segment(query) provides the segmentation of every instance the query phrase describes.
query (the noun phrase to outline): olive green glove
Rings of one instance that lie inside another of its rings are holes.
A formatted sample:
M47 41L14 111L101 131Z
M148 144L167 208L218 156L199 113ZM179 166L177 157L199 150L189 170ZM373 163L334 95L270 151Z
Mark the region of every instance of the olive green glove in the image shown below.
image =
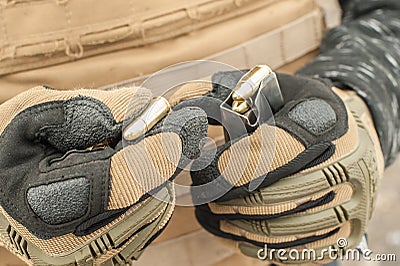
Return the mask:
M194 187L212 182L214 189L204 193L193 193L194 200L199 202L207 197L212 198L218 190L223 192L222 196L207 204L197 206L196 215L201 225L211 233L225 239L224 242L239 249L244 254L278 263L296 263L309 262L300 260L294 261L286 253L286 257L278 257L277 252L265 253L265 250L278 249L296 249L300 251L309 248L316 249L316 254L323 249L333 246L338 248L337 240L343 238L347 241L346 248L355 248L359 243L366 230L366 225L372 214L378 183L383 174L383 158L379 142L368 109L362 100L353 92L333 88L329 82L282 74L277 75L284 102L282 107L274 114L274 119L258 125L255 131L232 140L219 147L211 164L198 162L191 174ZM215 89L205 97L192 100L196 106L201 106L203 102L214 102L217 107L229 94L244 73L239 71L216 74L213 79ZM330 260L326 252L320 259L314 263L324 263ZM226 84L232 84L228 89Z

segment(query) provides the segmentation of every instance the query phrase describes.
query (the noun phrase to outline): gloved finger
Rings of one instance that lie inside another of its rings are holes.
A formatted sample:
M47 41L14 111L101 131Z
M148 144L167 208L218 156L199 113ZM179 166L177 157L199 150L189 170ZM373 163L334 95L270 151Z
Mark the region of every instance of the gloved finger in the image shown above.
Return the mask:
M299 215L291 218L287 217L283 217L270 220L257 221L240 219L238 220L217 220L196 211L197 217L205 229L217 236L223 238L223 242L227 242L232 246L245 255L260 259L265 255L264 259L277 263L302 263L301 258L292 260L289 258L284 261L280 260L272 255L268 257L262 252L266 249L271 250L286 249L287 251L294 250L312 249L324 257L329 260L328 255L319 251L332 247L339 249L337 243L339 239L345 239L349 241L349 245L353 245L358 240L354 239L354 231L358 231L357 224L350 221L338 222L334 209L329 209L317 214L307 215ZM319 257L309 259L305 258L306 262L313 260L317 263L324 261Z
M168 99L169 103L170 101L171 106L175 106L186 101L198 98L204 96L208 94L213 90L213 86L212 82L204 81L192 81L194 82L189 82L182 85L177 88Z
M293 191L284 190L276 191L268 189L262 189L257 193L252 194L245 197L218 203L210 203L209 207L212 213L216 215L222 215L226 218L232 217L239 218L244 218L248 217L252 219L266 219L283 216L307 210L308 213L317 211L323 208L328 208L346 202L351 198L353 190L349 184L344 185L339 185L329 189L324 190L324 189L317 193L306 194L305 190L298 189L299 193L294 195ZM319 187L311 187L310 190L315 190Z
M63 101L58 117L61 122L56 124L44 124L40 129L38 133L40 137L59 150L64 152L73 149L83 149L103 143L118 140L122 129L122 122L130 117L138 115L141 111L149 102L151 98L151 92L143 88L124 88L110 91L92 90L62 91L39 89L35 93L39 93L46 96L48 105L50 98L53 102L62 99ZM35 99L36 103L43 100L38 95Z
M207 134L207 118L205 113L199 108L184 108L172 112L165 120L154 127L142 141L127 146L116 153L111 160L111 181L110 198L108 209L119 209L131 205L139 200L149 192L157 188L172 178L181 169L185 159L190 159L195 158L199 155L201 147Z
M280 216L302 211L306 209L310 211L322 209L322 207L327 208L346 202L352 197L354 184L352 183L360 182L365 179L356 173L350 175L348 170L340 163L332 164L352 155L357 158L360 150L364 148L358 140L359 138L358 133L359 129L353 116L349 114L349 128L347 133L340 138L332 142L336 149L332 157L316 167L302 170L293 175L284 177L277 182L262 188L248 195L230 200L209 204L213 213L226 215L233 214L238 215L265 216L269 217ZM281 138L277 138L276 149L274 159L281 158L290 154L296 154L290 151L296 146L292 143L288 143L292 137L287 135ZM263 170L270 173L266 178L274 175L270 172L275 168ZM355 177L353 182L348 182L349 176ZM260 161L264 166L267 165L267 161Z
M140 88L127 88L110 91L88 90L58 91L44 87L38 87L27 91L19 95L0 106L0 111L4 114L0 123L0 133L20 113L32 108L39 109L34 106L42 106L40 111L36 111L42 114L34 123L37 128L20 123L20 128L16 129L20 132L24 132L28 130L31 134L38 134L55 148L63 152L73 149L83 149L102 142L116 137L121 130L121 123L129 106L129 112L138 113L150 101L151 95L150 91ZM37 136L25 136L33 140ZM45 112L51 112L51 115L44 115Z
M221 125L221 115L220 106L222 103L229 95L239 79L246 72L238 71L232 72L221 72L213 75L211 82L203 81L196 81L183 85L180 89L176 91L175 95L172 95L170 100L171 104L176 103L180 103L175 108L193 107L197 107L206 112L208 119L209 125Z
M211 232L221 237L232 238L238 241L247 241L250 243L255 243L260 246L266 243L276 248L282 248L294 246L306 243L310 243L330 236L338 231L340 227L347 223L345 219L339 220L336 214L336 210L332 208L321 211L317 213L301 213L297 215L292 215L264 220L247 218L249 219L225 219L215 216L205 208L199 208L196 212L198 219L204 227Z
M67 90L60 91L44 86L39 86L24 92L11 99L0 106L0 111L7 111L8 114L7 121L11 121L13 117L23 110L32 106L45 103L51 101L65 101L75 97L84 96L93 98L104 103L111 112L114 118L117 123L122 122L125 116L128 106L132 108L130 112L136 113L150 101L151 97L151 92L147 89L136 87L130 87L106 91L104 90L87 89ZM5 120L1 124L7 124Z

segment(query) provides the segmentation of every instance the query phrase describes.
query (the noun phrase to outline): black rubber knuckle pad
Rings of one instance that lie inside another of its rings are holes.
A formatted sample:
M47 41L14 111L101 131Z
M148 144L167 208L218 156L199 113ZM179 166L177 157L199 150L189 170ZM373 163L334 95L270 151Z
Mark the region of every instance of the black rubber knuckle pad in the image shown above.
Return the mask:
M171 114L170 114L161 122L154 127L148 134L149 135L156 134L162 132L173 132L179 135L182 140L183 147L182 148L182 155L189 159L194 159L199 156L207 134L208 126L207 119L207 115L205 111L198 107L183 107L178 105Z
M86 214L89 204L90 183L85 177L72 179L39 186L28 189L27 198L29 204L33 211L46 223L53 225L67 223L79 218Z
M336 114L332 107L325 101L320 99L311 99L313 100L308 100L298 103L288 114L290 119L310 132L315 135L319 135L323 134L333 127L336 124L337 120Z
M344 135L348 130L348 117L347 110L342 100L332 90L332 85L330 81L314 79L278 73L277 75L285 102L285 106L275 115L275 121L276 125L291 133L307 147L320 143L333 141Z
M73 149L83 149L94 145L102 141L114 138L121 132L121 125L115 123L113 116L107 107L100 101L91 97L79 96L66 101L63 105L65 123L57 125L47 126L40 128L39 135L59 150L63 152Z

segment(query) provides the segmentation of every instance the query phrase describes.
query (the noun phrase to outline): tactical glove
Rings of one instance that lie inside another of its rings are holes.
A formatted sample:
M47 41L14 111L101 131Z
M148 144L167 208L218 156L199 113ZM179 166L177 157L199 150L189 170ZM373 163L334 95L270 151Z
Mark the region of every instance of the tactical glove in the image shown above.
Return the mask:
M169 181L179 172L178 167L187 158L195 156L207 131L207 121L204 112L197 108L186 108L170 112L168 102L163 98L152 99L151 91L143 88L125 88L111 91L89 90L57 91L46 87L37 87L19 95L0 106L0 243L29 264L40 265L124 265L137 258L143 250L165 227L174 209L174 189ZM175 94L171 106L188 96Z
M366 226L373 210L378 183L383 174L384 162L379 142L368 109L364 103L354 92L337 89L327 80L319 80L282 74L277 74L277 79L281 89L282 104L274 113L274 119L268 119L257 125L256 129L243 135L231 134L236 137L218 147L211 164L198 162L191 173L193 185L198 186L212 182L215 189L206 193L193 193L194 201L202 202L207 197L212 198L218 190L227 192L211 202L196 207L196 216L201 225L209 232L224 239L225 243L240 250L243 254L277 263L300 263L312 261L316 263L324 263L330 260L329 254L321 251L325 248L355 248L359 243L366 230ZM221 72L213 76L213 90L202 98L197 98L190 101L193 106L205 106L209 116L214 115L222 102L228 97L234 97L231 93L245 72ZM316 249L317 258L289 258L288 253L291 249L296 249L301 253L305 249ZM267 252L272 249L285 249L287 253ZM220 124L216 120L223 121L222 117L210 120L210 124ZM240 110L236 104L232 109ZM222 126L231 127L229 122Z

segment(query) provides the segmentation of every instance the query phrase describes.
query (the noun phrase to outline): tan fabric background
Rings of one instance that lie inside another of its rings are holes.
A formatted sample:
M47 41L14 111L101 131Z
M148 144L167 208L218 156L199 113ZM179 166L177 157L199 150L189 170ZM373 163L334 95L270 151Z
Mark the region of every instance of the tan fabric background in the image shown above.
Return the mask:
M243 0L239 1L223 0L216 1L210 0L176 0L172 1L162 0L143 1L139 0L44 0L36 1L18 0L10 1L1 1L0 9L1 19L1 27L0 74L4 74L61 63L130 47L137 47L154 43L188 33L207 26L219 23L233 17L239 16L267 6L277 0Z
M268 0L269 4L257 10L205 28L197 30L179 37L139 47L126 49L111 53L98 55L67 63L8 75L0 76L0 102L26 89L39 85L46 85L60 89L67 89L83 87L93 88L110 84L142 75L149 74L175 63L189 60L205 58L268 32L288 24L298 18L316 11L318 7L313 0L274 0L273 4ZM311 34L307 39L313 38L311 49L315 49L318 45L322 30L319 26L319 31L315 32L310 28ZM301 40L287 40L285 51L296 50ZM274 45L274 51L265 51L269 54L280 53ZM282 37L275 40L279 48ZM321 23L321 17L316 16L316 23ZM281 66L286 57L282 55ZM308 28L313 25L303 25ZM303 55L297 53L297 57ZM5 67L0 65L0 69Z

